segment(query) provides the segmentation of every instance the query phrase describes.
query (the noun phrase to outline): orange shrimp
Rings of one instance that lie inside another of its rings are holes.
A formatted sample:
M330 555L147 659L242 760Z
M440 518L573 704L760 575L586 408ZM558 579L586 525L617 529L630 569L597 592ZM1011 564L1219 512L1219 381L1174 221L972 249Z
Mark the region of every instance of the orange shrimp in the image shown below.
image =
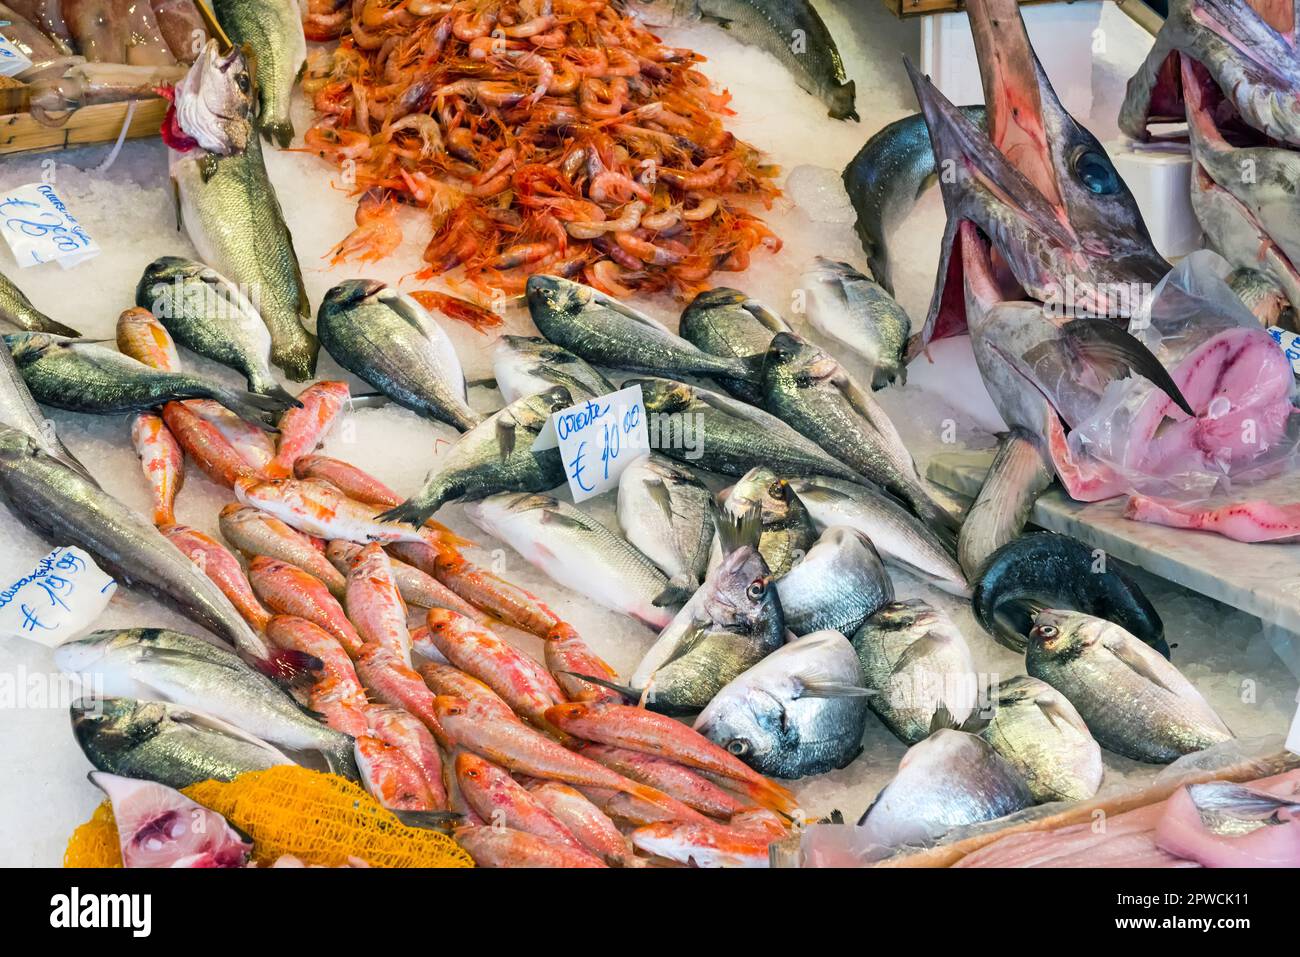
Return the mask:
M389 256L401 245L402 231L396 220L396 203L379 191L369 191L359 203L355 215L356 228L325 255L331 259L331 265L337 265L351 258L356 258L363 262L376 262Z

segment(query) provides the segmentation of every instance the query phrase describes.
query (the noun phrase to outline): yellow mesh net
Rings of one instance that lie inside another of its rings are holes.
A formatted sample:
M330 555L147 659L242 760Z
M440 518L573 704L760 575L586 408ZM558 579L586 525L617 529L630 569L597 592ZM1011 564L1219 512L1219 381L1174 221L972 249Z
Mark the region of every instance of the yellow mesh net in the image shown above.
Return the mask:
M253 861L266 866L287 853L310 865L339 866L356 857L373 867L472 867L470 856L449 837L430 830L405 826L357 785L342 778L296 766L285 765L243 774L231 782L203 781L182 790L191 799L219 813L254 840ZM65 852L64 867L122 867L117 831L110 804L106 801L73 834Z

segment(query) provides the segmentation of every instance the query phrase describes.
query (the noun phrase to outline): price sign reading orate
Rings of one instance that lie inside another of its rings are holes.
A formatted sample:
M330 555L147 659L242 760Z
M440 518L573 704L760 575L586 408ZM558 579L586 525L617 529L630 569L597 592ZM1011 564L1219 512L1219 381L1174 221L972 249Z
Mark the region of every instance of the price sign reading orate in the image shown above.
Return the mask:
M573 500L580 502L617 486L621 474L631 462L649 454L650 450L644 403L640 386L632 387L592 399L554 413L533 447L538 450L558 446Z

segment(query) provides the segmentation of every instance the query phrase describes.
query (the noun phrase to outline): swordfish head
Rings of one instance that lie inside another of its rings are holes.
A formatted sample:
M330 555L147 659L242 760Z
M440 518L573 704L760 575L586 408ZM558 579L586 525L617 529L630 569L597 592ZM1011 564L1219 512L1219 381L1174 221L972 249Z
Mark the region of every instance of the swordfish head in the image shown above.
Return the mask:
M923 76L907 64L929 131L948 217L935 291L919 344L963 331L967 325L963 243L977 241L1003 299L1068 304L1074 312L1124 316L1137 305L1130 291L1157 283L1170 268L1154 247L1134 199L1099 142L1064 110L1031 48L1015 0L984 0L968 5L988 108L987 133L975 126Z

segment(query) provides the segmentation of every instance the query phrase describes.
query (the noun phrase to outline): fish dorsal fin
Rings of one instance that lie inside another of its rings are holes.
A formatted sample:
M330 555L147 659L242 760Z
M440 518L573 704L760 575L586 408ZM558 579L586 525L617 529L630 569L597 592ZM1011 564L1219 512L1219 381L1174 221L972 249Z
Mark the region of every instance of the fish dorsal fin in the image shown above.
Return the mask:
M1073 351L1084 359L1105 380L1120 379L1131 371L1148 379L1163 392L1190 417L1195 417L1194 411L1169 373L1156 357L1144 344L1114 322L1106 319L1084 317L1066 322L1062 329Z
M671 331L662 323L650 316L625 304L614 298L595 290L591 302L609 309L639 324L658 331L672 335Z
M561 504L552 498L551 507L544 508L540 523L545 526L568 529L589 530L590 526L581 514L575 510L568 510L557 507Z
M929 734L932 735L941 730L958 730L958 725L946 704L941 701L937 706L930 723Z
M1138 640L1125 634L1111 635L1102 638L1101 645L1119 661L1142 678L1178 697L1184 697L1184 690L1171 687L1165 676L1156 670L1152 662L1144 653L1145 647L1139 647Z
M763 326L774 334L793 331L784 319L756 300L747 298L740 303L741 307L758 321Z

